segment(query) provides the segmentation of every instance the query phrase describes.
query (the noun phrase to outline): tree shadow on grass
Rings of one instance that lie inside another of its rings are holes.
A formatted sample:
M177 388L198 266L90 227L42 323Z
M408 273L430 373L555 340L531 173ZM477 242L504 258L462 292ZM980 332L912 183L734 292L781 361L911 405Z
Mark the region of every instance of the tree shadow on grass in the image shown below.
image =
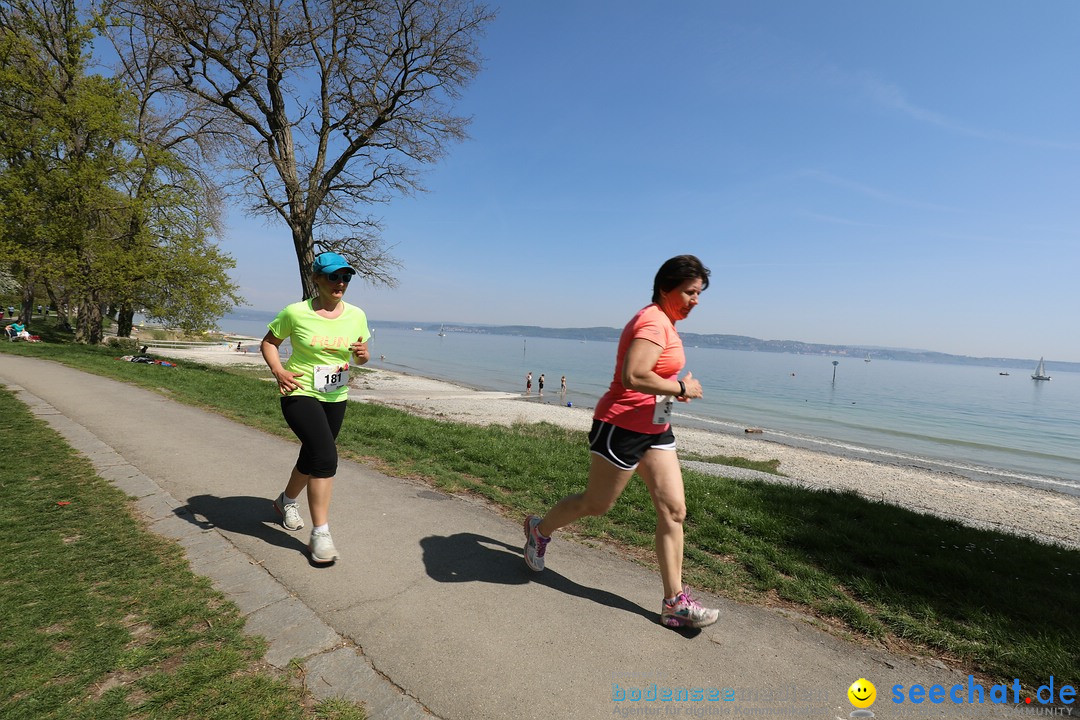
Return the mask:
M532 582L577 597L643 617L654 623L658 623L658 614L611 592L582 585L548 568L535 574L524 565L521 548L476 533L458 533L450 536L429 536L420 540L424 563L429 577L439 582L479 582L508 585L521 585ZM682 629L678 632L688 638L700 634L700 630Z
M1080 639L1076 616L1080 601L1080 551L992 530L975 528L922 512L864 498L851 492L811 491L761 483L740 483L741 518L713 516L711 523L737 528L736 542L745 542L746 556L756 559L755 573L788 599L809 603L831 614L830 603L837 598L863 612L863 617L836 615L859 629L881 627L892 633L904 634L978 664L983 671L1037 684L1050 675L1075 676L1080 665L1075 649ZM692 535L689 542L711 545L713 552L721 546L714 538ZM789 578L810 577L819 572L822 580L802 587ZM768 552L752 547L751 541L767 545ZM700 516L711 512L711 508L697 508Z

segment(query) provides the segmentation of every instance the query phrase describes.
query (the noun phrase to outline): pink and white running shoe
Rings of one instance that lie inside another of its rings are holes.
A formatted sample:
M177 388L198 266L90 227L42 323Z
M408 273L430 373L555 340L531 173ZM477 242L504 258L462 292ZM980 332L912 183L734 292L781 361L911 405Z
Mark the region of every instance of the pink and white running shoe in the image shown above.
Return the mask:
M670 605L667 599L662 601L661 620L662 624L669 627L702 628L717 622L719 610L706 608L702 606L692 597L689 586L684 585L683 590Z
M524 559L529 568L538 572L544 570L546 547L551 538L542 536L537 528L542 518L531 514L525 519L524 528L526 539L524 550Z

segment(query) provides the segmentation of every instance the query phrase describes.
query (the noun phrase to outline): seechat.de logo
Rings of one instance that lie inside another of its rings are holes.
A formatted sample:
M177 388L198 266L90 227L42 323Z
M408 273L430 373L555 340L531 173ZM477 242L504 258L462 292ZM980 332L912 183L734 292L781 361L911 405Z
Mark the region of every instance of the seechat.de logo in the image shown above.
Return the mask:
M914 684L909 687L899 684L891 687L891 699L894 704L910 703L916 705L927 704L1010 704L1020 706L1045 706L1059 704L1071 714L1077 698L1077 691L1074 686L1056 681L1052 675L1047 683L1039 686L1032 697L1024 697L1020 680L1014 678L1011 684L999 683L986 688L969 675L966 683L958 683L946 688L938 683L928 688L920 684Z

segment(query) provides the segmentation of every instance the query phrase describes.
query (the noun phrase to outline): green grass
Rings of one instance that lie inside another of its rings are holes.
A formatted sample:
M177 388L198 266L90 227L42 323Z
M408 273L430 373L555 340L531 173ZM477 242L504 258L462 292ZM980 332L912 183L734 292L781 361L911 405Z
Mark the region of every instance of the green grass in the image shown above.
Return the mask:
M680 453L680 458L684 460L693 460L759 471L780 476L784 476L779 469L780 460L756 461L741 457L718 455L703 455L695 453Z
M126 496L93 473L91 465L7 391L0 389L0 494L5 499L0 505L0 629L0 667L0 720L137 718L292 719L360 720L365 716L359 707L338 700L315 703L291 678L262 663L264 641L243 634L244 621L237 608L211 588L207 580L192 575L179 547L146 531L130 513Z
M742 601L792 606L852 635L942 656L962 667L998 680L1016 677L1031 687L1055 678L1080 678L1080 581L1080 552L1041 544L1015 536L980 530L861 498L856 495L713 477L687 471L686 580ZM582 489L588 463L584 432L570 431L547 424L481 427L420 418L393 409L357 403L351 407L338 440L343 454L377 463L386 473L423 478L446 491L475 493L494 501L510 515L544 511L562 496ZM15 345L5 351L54 358L80 368L154 389L177 400L209 408L240 421L290 438L266 372L184 364L173 369L119 362L100 349L63 345ZM584 519L573 528L581 535L651 550L655 516L644 484L634 481L607 517ZM775 464L755 468L777 471Z

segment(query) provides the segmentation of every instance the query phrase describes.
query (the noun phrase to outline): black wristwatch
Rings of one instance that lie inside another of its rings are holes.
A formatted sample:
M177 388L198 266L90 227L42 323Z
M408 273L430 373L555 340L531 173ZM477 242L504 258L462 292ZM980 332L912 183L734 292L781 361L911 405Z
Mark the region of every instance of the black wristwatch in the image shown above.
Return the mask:
M680 390L677 397L685 397L686 393L686 388L685 383L681 380L677 380L680 387Z

